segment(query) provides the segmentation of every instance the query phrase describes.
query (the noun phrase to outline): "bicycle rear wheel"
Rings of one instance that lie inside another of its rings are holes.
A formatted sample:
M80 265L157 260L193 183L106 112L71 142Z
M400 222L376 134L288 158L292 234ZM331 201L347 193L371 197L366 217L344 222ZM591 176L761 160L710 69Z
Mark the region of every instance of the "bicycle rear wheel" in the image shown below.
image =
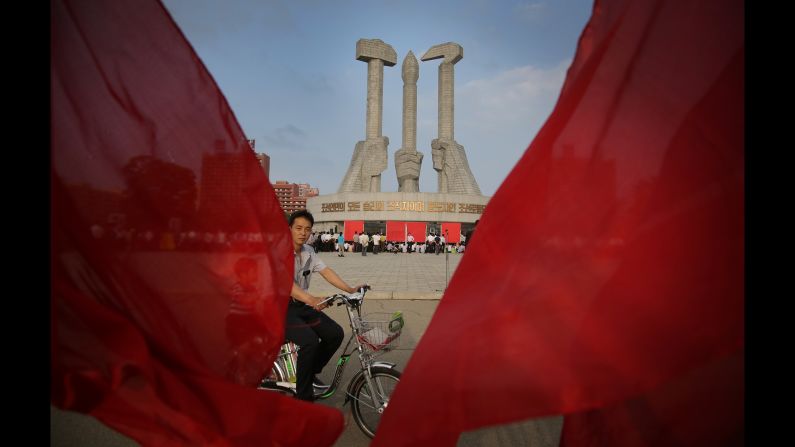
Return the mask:
M372 376L371 384L375 390L370 389L364 376L359 379L352 389L352 411L354 419L358 426L368 437L373 438L381 418L383 410L386 409L390 397L400 379L400 372L391 368L379 367L375 367L371 368ZM375 395L378 405L374 407L373 402L373 397Z
M286 375L282 367L276 362L267 376L262 381L274 381L276 382L281 381L286 381L287 379Z
M295 396L295 390L294 388L278 385L278 381L284 383L286 379L284 372L277 362L275 363L271 371L261 382L257 387L259 390L274 391L286 395Z

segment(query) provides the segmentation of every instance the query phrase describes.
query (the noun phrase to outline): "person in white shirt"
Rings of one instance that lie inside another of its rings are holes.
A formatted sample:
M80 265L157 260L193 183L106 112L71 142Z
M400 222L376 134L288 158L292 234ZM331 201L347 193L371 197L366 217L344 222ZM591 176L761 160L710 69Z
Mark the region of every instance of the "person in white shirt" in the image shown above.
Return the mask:
M380 233L377 232L373 237L373 254L376 255L379 253L380 249L380 244L381 238Z
M314 222L313 216L306 209L292 213L289 219L289 226L293 242L294 272L292 289L290 293L292 299L288 303L285 328L285 338L299 345L296 391L299 400L313 401L315 396L313 388L317 387L321 390L329 388L317 380L316 375L320 373L342 342L344 333L340 325L320 311L327 307L328 303L322 303L323 299L312 295L308 292L311 273L318 272L330 284L345 292L353 293L366 285L351 287L323 262L319 257L306 243Z
M362 247L362 256L366 256L367 248L369 244L369 239L368 235L364 232L362 232L360 236L360 240L359 241Z

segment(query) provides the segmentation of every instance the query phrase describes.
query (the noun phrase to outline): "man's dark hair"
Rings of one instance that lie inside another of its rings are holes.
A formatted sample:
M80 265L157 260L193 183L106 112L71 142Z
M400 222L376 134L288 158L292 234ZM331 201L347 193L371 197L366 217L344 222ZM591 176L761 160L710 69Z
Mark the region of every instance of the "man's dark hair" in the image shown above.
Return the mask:
M304 218L310 221L310 223L313 227L314 223L314 219L312 215L308 210L304 209L304 210L295 211L289 216L288 221L289 226L291 227L297 218Z

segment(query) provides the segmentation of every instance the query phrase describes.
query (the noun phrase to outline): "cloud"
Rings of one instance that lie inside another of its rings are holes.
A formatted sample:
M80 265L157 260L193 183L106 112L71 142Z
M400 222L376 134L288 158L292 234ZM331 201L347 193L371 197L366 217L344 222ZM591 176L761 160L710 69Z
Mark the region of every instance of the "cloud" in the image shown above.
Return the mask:
M177 21L182 29L194 44L198 41L204 41L210 44L217 41L226 35L235 34L247 29L270 33L277 36L294 32L297 28L296 22L285 2L275 1L251 0L232 0L220 2L216 0L164 0L164 5L169 12ZM268 6L263 8L263 2Z
M292 68L287 68L284 75L288 77L296 84L294 87L296 91L304 95L316 97L323 95L330 95L334 93L334 89L332 81L329 77L318 72L307 72L307 70L300 71Z
M538 2L525 2L516 6L515 10L516 14L516 17L523 19L527 21L536 21L542 18L544 14L546 9L546 5L542 3Z
M543 69L530 66L519 67L502 72L490 78L470 81L462 86L456 102L456 109L461 111L461 120L469 122L465 125L472 125L491 132L505 130L519 124L526 128L529 120L545 119L551 111L558 96L571 60L567 59L548 69Z
M510 69L489 78L470 81L456 89L456 128L455 139L465 146L471 169L485 195L491 195L516 163L552 111L559 95L570 62L569 58L550 68L541 68L526 66Z
M292 124L287 125L276 129L269 134L263 136L262 138L266 143L264 147L266 147L270 150L297 150L301 151L306 149L304 144L307 134L302 130Z

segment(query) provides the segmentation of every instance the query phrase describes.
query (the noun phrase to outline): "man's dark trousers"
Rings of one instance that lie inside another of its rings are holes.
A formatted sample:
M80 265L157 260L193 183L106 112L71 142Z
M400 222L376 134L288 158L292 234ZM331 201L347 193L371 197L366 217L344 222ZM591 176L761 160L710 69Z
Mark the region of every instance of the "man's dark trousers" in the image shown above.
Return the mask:
M322 312L318 311L303 303L291 300L288 306L285 331L285 338L299 346L297 370L297 394L299 399L310 401L314 400L312 381L315 375L320 373L339 347L344 337L344 332L340 325Z

